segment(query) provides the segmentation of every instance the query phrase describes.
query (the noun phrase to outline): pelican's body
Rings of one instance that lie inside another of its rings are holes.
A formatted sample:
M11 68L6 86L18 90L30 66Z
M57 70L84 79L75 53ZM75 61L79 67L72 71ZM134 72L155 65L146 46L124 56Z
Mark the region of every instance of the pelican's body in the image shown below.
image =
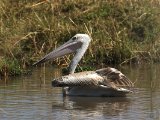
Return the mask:
M133 91L129 89L133 87L133 83L124 75L121 72L114 68L109 68L111 67L101 69L94 71L88 71L76 73L74 73L78 63L79 62L86 51L88 47L91 40L91 38L86 34L76 34L75 36L71 38L68 42L58 48L45 56L39 61L34 64L35 65L42 63L49 60L53 58L61 57L67 54L72 53L74 52L75 54L69 66L69 75L63 76L59 78L54 79L52 82L52 86L57 87L63 87L63 94L65 95L78 96L124 96L128 93Z
M55 87L65 87L64 91L63 89L63 93L64 95L77 96L124 96L128 93L132 91L128 89L133 86L132 82L129 80L128 80L126 76L125 76L119 71L113 68L107 67L109 68L105 68L94 71L89 71L76 73L67 75L53 80L52 85Z

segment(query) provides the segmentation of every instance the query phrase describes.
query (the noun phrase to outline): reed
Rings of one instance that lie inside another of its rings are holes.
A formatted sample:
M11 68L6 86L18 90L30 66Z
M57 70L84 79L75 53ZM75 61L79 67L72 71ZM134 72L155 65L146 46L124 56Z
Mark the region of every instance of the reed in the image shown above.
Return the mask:
M14 73L21 73L23 69L33 64L37 60L61 44L65 42L75 34L78 33L89 33L93 40L91 44L80 65L89 63L96 64L120 64L143 61L159 61L160 56L160 52L159 35L160 29L159 18L160 4L158 0L151 1L147 0L140 0L142 1L132 0L128 1L122 0L118 0L114 1L110 0L103 1L91 0L75 0L55 1L43 0L39 2L36 2L32 0L6 0L0 0L0 14L1 18L0 23L1 27L0 32L0 60L5 61L5 65L2 61L0 67L1 73L2 75L4 66L10 71L9 66L13 66L10 68L16 68L17 71ZM58 64L68 64L69 60L68 56L63 58L64 59L54 61ZM11 59L14 59L14 63L10 62ZM18 68L15 67L18 65Z

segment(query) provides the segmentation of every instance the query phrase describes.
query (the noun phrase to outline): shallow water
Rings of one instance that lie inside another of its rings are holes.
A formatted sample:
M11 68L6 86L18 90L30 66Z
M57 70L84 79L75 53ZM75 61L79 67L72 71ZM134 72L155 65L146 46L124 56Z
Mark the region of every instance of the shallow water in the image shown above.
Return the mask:
M63 97L62 94L61 88L51 88L51 82L52 78L56 77L61 75L61 71L52 67L45 68L36 68L32 73L32 75L28 75L14 78L4 81L0 81L0 120L35 120L60 120L64 119L75 120L93 120L97 119L102 120L106 119L113 120L159 120L160 118L160 68L160 64L149 65L147 63L146 65L136 66L123 66L118 68L130 78L135 84L135 93L129 94L126 98L122 98L92 97Z

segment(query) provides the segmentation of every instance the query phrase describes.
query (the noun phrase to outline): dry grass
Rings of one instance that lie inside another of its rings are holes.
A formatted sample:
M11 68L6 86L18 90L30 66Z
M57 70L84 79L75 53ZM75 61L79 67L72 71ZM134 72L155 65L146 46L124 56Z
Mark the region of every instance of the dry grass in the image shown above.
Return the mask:
M159 33L160 29L159 24L159 18L160 4L158 0L151 0L153 1L145 0L138 1L136 0L131 0L127 1L123 0L118 0L114 1L110 0L103 1L81 0L68 0L62 1L42 0L38 2L31 0L13 0L0 0L0 14L1 18L0 23L1 27L0 32L0 59L3 58L3 60L14 59L20 67L20 69L24 68L30 65L35 61L59 45L65 42L76 33L86 33L90 34L93 40L87 53L81 63L85 64L86 63L102 63L106 64L111 63L122 64L127 63L131 61L136 62L142 59L149 61L159 61L160 55ZM64 57L63 63L68 64L70 58ZM61 64L61 61L58 60L57 63ZM10 64L8 61L4 64Z

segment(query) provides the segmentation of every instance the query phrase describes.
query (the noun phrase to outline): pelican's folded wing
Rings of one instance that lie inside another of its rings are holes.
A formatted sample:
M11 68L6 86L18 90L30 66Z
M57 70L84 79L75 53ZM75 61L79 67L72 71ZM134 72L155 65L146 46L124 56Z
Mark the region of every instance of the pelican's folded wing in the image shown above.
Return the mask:
M88 71L86 72L82 72L71 74L64 76L61 77L53 80L52 82L52 86L57 87L61 87L70 86L68 87L75 86L97 86L101 83L103 82L104 78L98 75L96 72L92 71Z
M96 87L109 88L118 90L125 89L129 89L133 87L133 83L124 75L119 71L113 68L107 67L109 68L105 68L94 71L90 71L82 72L71 74L64 76L61 77L53 80L52 82L52 86L57 87L64 87L69 86L67 87L80 86Z
M121 88L119 87L124 88L133 88L134 84L123 74L119 71L117 69L108 67L109 68L105 68L97 70L96 69L96 73L100 75L100 76L104 78L104 83L102 84L107 85L111 84L110 85L114 88L115 87Z

